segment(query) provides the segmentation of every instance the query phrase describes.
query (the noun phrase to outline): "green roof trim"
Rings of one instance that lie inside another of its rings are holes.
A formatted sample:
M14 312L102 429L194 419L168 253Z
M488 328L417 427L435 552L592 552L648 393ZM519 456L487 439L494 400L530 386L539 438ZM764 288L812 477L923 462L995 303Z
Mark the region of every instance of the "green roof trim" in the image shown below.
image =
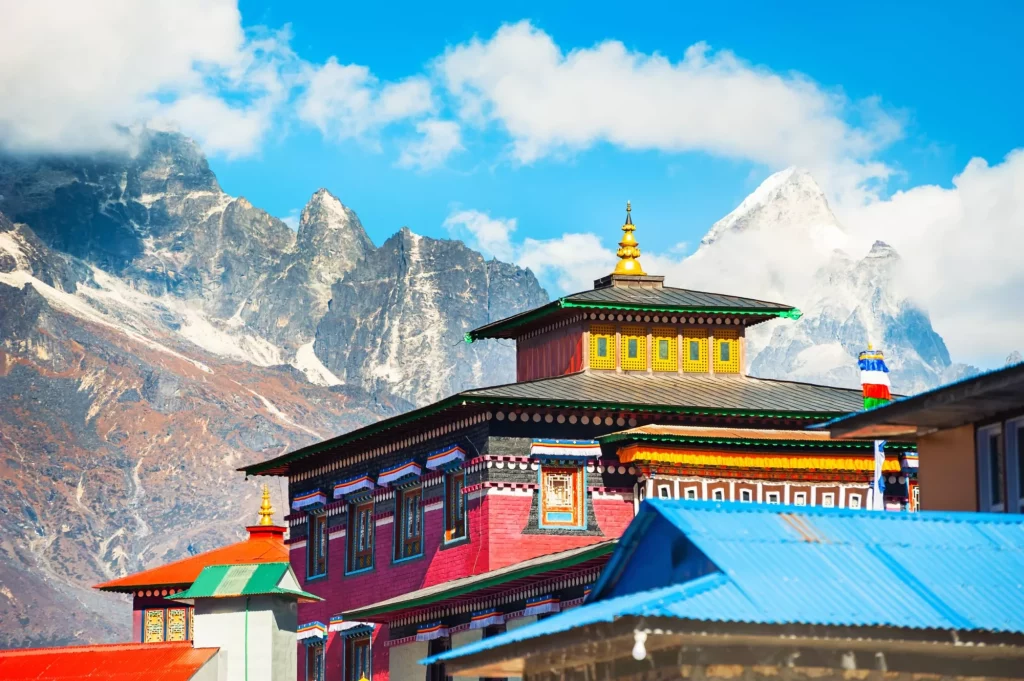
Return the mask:
M247 475L259 475L322 452L334 449L400 425L427 417L455 406L515 406L627 411L660 414L681 414L698 416L788 419L822 422L849 412L843 411L795 412L756 410L694 408L668 405L604 402L592 402L503 397L479 396L465 393L455 395L437 403L368 425L337 437L299 449L276 458L237 469Z
M261 595L274 595L293 596L301 600L319 601L324 599L301 589L289 563L272 563L229 565L217 565L205 567L190 588L174 596L174 600L193 600L199 598L220 598Z
M638 304L594 302L578 302L563 298L558 301L559 307L566 308L599 309L608 309L620 311L647 311L674 314L719 314L778 317L799 318L801 312L795 308L779 310L751 308L709 307L668 307Z
M625 311L643 311L673 314L714 314L788 318L796 320L802 316L802 312L796 308L780 309L760 308L712 307L689 306L671 307L630 303L585 302L574 301L567 297L564 297L528 312L519 314L470 331L465 334L466 342L471 342L485 338L489 338L496 332L502 332L518 327L545 316L557 309L591 309Z
M867 441L841 441L825 442L803 441L769 440L739 440L720 438L699 438L686 436L663 434L619 433L612 433L604 436L597 436L597 440L610 443L624 441L664 442L685 444L712 445L783 447L789 447L807 449L848 449L873 450L873 442ZM885 450L898 451L917 451L916 444L887 441Z
M486 573L476 576L454 581L462 583L448 589L423 589L429 592L421 596L403 600L401 597L366 607L342 613L343 620L355 621L396 611L422 607L485 589L546 572L573 567L587 561L612 553L617 543L613 540L601 542L579 550L566 551L571 554L563 558L552 560L534 559L528 560L520 569L500 569L491 574Z

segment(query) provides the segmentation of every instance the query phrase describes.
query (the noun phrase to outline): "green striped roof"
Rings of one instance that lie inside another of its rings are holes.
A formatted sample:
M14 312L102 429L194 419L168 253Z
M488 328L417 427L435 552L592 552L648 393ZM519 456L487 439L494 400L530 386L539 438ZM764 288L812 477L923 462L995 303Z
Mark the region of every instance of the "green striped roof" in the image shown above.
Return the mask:
M217 565L205 567L190 588L175 596L175 600L190 600L200 598L219 598L273 594L294 596L303 601L321 601L320 597L302 590L289 564L285 562L273 563L230 565Z

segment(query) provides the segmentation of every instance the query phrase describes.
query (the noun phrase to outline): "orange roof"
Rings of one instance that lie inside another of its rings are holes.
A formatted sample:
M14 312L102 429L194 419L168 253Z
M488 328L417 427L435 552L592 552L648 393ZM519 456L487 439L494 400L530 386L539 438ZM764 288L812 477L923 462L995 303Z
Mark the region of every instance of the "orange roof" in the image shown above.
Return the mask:
M129 592L148 587L187 586L192 584L204 568L213 565L250 564L256 563L289 562L289 553L283 541L285 528L277 526L248 526L249 538L245 541L212 550L184 559L96 585L93 588L109 591Z
M101 679L115 681L188 681L217 653L218 648L193 648L190 642L177 643L133 643L47 648L0 650L0 679L7 681L65 681Z

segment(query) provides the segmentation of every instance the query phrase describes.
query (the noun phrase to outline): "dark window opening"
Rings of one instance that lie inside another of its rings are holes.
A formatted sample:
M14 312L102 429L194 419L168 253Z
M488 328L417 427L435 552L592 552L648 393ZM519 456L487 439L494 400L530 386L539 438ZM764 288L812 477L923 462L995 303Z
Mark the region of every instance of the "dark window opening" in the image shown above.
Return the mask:
M306 547L307 559L307 578L324 576L327 570L328 535L327 528L327 516L323 513L309 516L308 523L308 534Z
M348 571L353 572L371 568L373 564L374 532L373 511L373 501L361 504L353 504L349 506L348 539L348 554L349 560Z
M465 477L464 470L447 474L445 481L445 541L448 542L464 538L466 534L466 516L464 486Z

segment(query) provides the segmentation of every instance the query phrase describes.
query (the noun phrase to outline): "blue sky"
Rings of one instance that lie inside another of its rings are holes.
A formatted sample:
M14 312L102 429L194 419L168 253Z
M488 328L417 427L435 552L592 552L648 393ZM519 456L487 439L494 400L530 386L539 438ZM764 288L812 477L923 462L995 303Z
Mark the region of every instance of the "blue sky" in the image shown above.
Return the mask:
M740 277L691 257L703 234L771 174L790 166L806 167L824 190L848 238L847 252L859 259L876 238L890 243L904 259L900 295L924 306L955 358L991 364L1024 345L1024 320L1017 314L1024 291L1024 87L1024 3L1019 2L549 3L392 4L247 0L95 0L89 4L41 0L17 5L0 28L0 126L0 150L27 153L130 152L137 128L182 130L203 147L225 190L292 222L314 191L324 186L357 212L378 245L404 225L425 236L462 238L483 253L530 267L552 293L585 285L609 266L626 198L632 200L645 260L675 284L809 304L800 277L826 263L834 246L808 254L792 233L769 234L772 253L748 243Z
M244 25L291 26L293 49L304 59L318 64L333 56L341 63L366 64L381 81L396 81L422 71L447 48L477 36L486 40L503 24L527 19L566 51L616 39L632 50L679 60L688 46L704 40L714 49L729 50L748 63L779 73L800 72L825 88L842 92L853 101L875 96L906 121L902 138L876 154L898 172L886 185L890 190L933 182L947 187L971 157L980 156L995 163L1023 140L1024 89L1018 85L1024 53L1019 36L1024 23L1024 3L859 3L857 10L831 3L790 2L780 11L774 3L630 3L455 3L442 13L435 5L412 3L394 9L367 3L243 1L240 6ZM624 199L632 199L647 247L666 249L682 241L694 245L710 224L733 208L773 168L741 158L726 158L702 152L630 151L603 142L564 158L546 158L524 165L501 159L507 138L494 128L474 138L466 151L453 155L443 167L422 171L395 167L397 152L390 139L409 135L408 126L391 126L383 132L379 150L358 140L330 141L308 125L293 124L271 132L258 155L231 160L214 155L212 163L225 188L282 217L301 207L315 189L325 186L357 211L377 244L404 224L425 235L446 236L443 222L455 207L467 207L518 220L518 236L542 236L553 231L596 231L614 240Z

